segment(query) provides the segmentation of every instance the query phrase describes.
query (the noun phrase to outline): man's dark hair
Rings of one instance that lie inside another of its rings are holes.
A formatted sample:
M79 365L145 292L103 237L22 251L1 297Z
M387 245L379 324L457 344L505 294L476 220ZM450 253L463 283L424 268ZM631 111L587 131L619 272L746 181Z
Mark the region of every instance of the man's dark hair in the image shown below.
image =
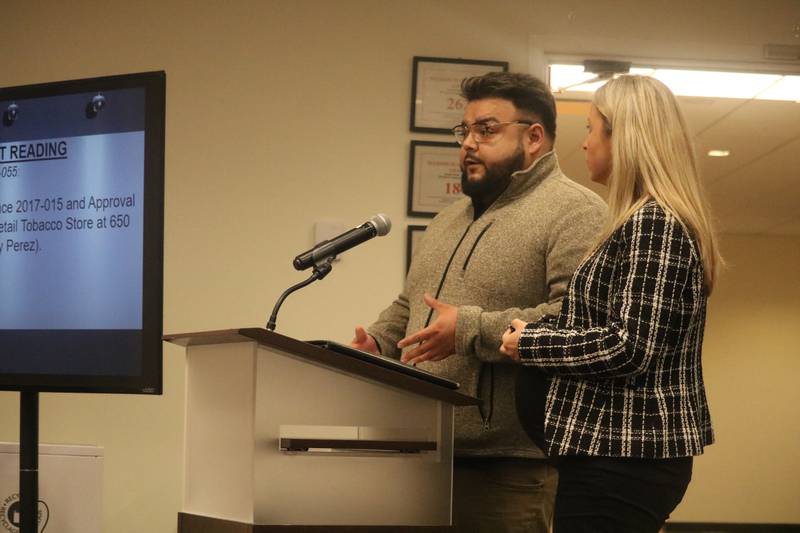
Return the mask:
M466 78L461 83L461 94L468 102L489 98L499 98L511 101L517 109L535 115L541 122L545 132L551 140L555 140L556 132L556 111L554 97L546 84L537 78L527 74L503 72L491 72L484 75Z

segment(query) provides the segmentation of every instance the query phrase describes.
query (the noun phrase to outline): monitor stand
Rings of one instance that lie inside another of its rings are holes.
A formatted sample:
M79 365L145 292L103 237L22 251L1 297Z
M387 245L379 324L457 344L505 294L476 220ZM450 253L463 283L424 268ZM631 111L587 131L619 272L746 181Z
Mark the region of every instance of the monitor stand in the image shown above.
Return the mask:
M39 393L35 391L21 391L20 396L20 436L19 459L20 470L19 475L20 510L20 533L38 533L38 440L39 418Z

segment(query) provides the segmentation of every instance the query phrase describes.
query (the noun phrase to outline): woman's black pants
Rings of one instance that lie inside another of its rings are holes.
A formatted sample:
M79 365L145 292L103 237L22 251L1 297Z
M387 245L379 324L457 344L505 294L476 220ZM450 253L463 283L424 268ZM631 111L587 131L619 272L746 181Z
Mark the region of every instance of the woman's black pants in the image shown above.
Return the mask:
M669 459L653 459L565 456L558 459L559 479L555 505L553 533L657 533L671 513L681 501L691 479L692 457Z

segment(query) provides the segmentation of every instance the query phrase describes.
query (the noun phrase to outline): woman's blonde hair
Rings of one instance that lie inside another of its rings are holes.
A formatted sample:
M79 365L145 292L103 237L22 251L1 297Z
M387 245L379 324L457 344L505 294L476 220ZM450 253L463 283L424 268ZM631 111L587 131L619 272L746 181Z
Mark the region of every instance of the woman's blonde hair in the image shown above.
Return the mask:
M704 268L706 295L711 293L722 260L718 249L707 202L700 182L695 153L682 112L674 95L662 82L649 77L626 75L609 81L595 93L593 103L603 118L606 133L611 135L612 167L609 183L609 222L601 238L601 242L606 239L646 202L653 199L663 208L677 218L695 240Z

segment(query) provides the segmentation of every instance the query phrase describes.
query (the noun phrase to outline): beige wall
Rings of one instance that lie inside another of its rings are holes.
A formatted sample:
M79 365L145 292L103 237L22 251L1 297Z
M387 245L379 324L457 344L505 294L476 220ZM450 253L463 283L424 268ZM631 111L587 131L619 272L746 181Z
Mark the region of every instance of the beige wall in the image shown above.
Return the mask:
M673 515L675 521L763 522L800 523L800 509L796 504L800 495L800 462L797 451L800 440L800 387L796 384L800 371L800 286L795 280L800 269L800 238L725 236L721 240L728 265L710 302L704 348L704 375L717 442L696 460L693 481L682 504Z
M289 298L278 321L278 330L289 335L349 340L352 325L367 322L398 292L402 284L406 224L425 222L405 219L408 142L412 139L441 138L408 133L411 57L417 55L508 60L515 71L529 68L529 36L565 28L592 35L592 16L606 16L601 2L575 2L577 17L566 7L532 0L470 1L199 1L113 1L5 2L0 86L158 69L168 72L166 200L165 332L175 332L262 325L280 291L303 278L289 264L295 254L310 245L313 220L331 217L353 225L380 211L389 213L396 227L390 235L349 252L326 280ZM800 265L800 239L730 237L724 243L731 265L713 301L707 334L706 377L719 442L697 461L695 480L676 520L800 522L800 511L796 511L798 466L790 453L798 439L798 394L790 382L800 367L797 348L798 290L793 278ZM41 442L97 444L105 448L105 532L173 531L181 497L184 364L180 348L165 346L165 394L160 397L43 394L41 409ZM17 440L18 394L0 392L0 440ZM735 29L747 26L746 1L722 2ZM636 7L631 14L647 21L647 11Z

